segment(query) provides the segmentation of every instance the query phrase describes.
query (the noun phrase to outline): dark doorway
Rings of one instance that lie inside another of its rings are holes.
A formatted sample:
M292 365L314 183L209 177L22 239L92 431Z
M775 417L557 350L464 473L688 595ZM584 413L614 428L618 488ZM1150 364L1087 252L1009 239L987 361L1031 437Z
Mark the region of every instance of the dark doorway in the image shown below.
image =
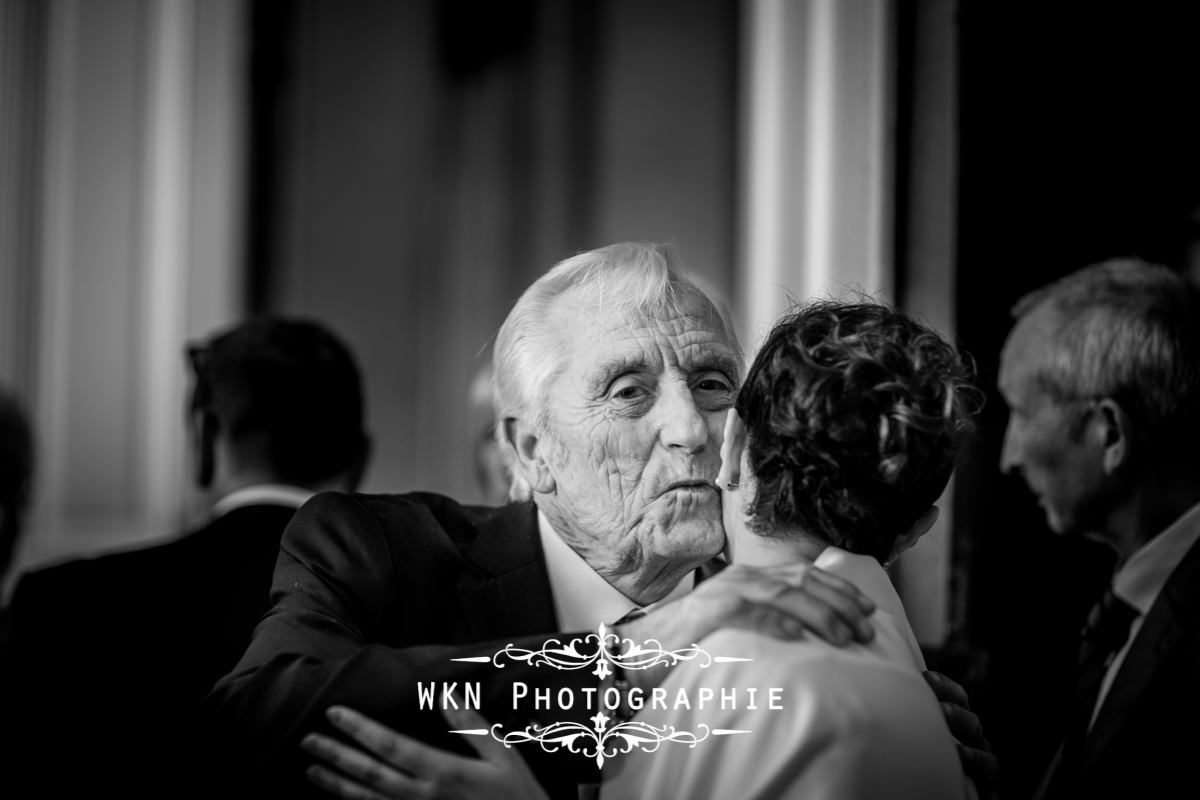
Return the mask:
M994 389L999 351L1010 326L1009 309L1025 292L1087 264L1112 257L1136 255L1183 269L1200 192L1200 125L1197 117L1195 36L1200 11L1194 4L961 3L959 19L960 87L960 157L957 315L961 340L977 359L990 400L970 460L959 473L956 517L970 550L967 637L988 655L987 682L979 702L986 728L1001 759L1004 797L1028 795L1057 739L1050 712L1069 677L1078 627L1109 576L1111 557L1087 543L1053 537L1020 480L1001 478L997 466L1007 411Z

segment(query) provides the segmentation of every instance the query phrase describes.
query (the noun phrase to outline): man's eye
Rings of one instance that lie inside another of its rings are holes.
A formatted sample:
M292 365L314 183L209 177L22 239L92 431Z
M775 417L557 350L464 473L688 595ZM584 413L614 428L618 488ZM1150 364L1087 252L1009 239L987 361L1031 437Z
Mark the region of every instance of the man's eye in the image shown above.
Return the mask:
M639 399L645 395L646 390L642 386L635 384L628 384L615 387L612 393L612 397L616 399L628 401Z
M703 377L694 384L694 389L707 392L729 392L733 390L731 383L722 376L711 374Z

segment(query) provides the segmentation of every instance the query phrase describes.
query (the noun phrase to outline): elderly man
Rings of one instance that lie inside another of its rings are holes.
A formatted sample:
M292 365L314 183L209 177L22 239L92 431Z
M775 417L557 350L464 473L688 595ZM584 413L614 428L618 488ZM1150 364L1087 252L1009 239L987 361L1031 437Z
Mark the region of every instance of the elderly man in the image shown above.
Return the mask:
M804 566L728 569L696 586L696 576L724 546L720 498L715 487L722 427L739 382L741 361L732 328L708 297L671 268L668 252L654 246L621 244L577 256L559 264L524 292L498 334L495 353L498 434L518 477L531 488L534 500L497 509L466 508L430 493L383 497L324 495L304 506L284 536L274 588L276 602L237 669L218 685L209 699L228 730L242 732L248 751L267 756L275 791L293 791L299 740L322 726L327 706L343 703L448 748L462 749L440 720L416 713L416 683L436 674L445 681L482 681L484 714L507 730L520 730L540 719L505 703L517 681L578 692L603 688L615 678L510 663L504 670L449 659L485 657L506 644L539 649L555 632L581 637L649 606L648 613L621 630L639 640L653 634L667 650L686 647L716 628L738 624L792 638L809 629L834 642L871 638L870 602L850 584ZM577 797L577 784L597 780L593 761L527 748L531 766L552 796ZM387 766L364 754L331 758L344 773L410 783L431 780L428 763L405 764L399 751L381 744L391 757ZM648 689L663 677L661 669L629 672L630 682ZM548 714L553 720L587 720L592 713L581 705ZM344 728L344 714L332 714L334 726Z
M1194 782L1194 756L1200 743L1194 722L1200 714L1200 505L1200 306L1195 289L1169 270L1135 261L1110 261L1081 270L1024 298L1015 309L1016 322L1003 351L998 385L1011 411L1000 464L1004 471L1021 475L1044 509L1049 526L1057 533L1089 536L1110 545L1118 556L1111 586L1089 617L1080 651L1076 691L1066 715L1063 742L1040 790L1044 797L1165 797Z

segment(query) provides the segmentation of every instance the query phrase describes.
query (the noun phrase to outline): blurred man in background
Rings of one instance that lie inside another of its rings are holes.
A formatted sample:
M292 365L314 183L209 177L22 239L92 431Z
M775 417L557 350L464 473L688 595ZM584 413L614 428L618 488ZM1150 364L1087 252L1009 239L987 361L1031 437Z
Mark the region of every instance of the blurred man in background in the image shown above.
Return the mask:
M490 361L475 372L469 387L470 429L472 435L473 463L476 484L482 497L482 504L500 506L509 500L514 475L495 436L494 385L492 365Z
M1129 260L1106 262L1081 270L1024 298L1014 310L1017 321L1002 352L999 388L1011 410L1000 463L1003 471L1020 475L1040 502L1052 531L1100 540L1115 551L1118 563L1110 586L1091 613L1083 633L1071 702L1061 715L1062 743L1039 792L1044 798L1166 796L1194 781L1193 757L1200 744L1195 722L1200 713L1200 514L1200 303L1195 288L1166 268Z
M249 321L187 350L195 382L188 415L195 484L215 499L209 523L167 544L54 566L23 577L13 597L11 638L0 657L0 691L5 694L4 745L12 767L5 773L21 772L55 795L109 788L124 797L185 795L202 773L183 765L195 719L193 711L218 677L233 666L269 605L269 591L281 534L296 509L318 490L353 490L361 479L370 450L364 427L361 378L351 352L330 331L313 322L267 318ZM61 754L54 741L70 742L69 770L52 768Z

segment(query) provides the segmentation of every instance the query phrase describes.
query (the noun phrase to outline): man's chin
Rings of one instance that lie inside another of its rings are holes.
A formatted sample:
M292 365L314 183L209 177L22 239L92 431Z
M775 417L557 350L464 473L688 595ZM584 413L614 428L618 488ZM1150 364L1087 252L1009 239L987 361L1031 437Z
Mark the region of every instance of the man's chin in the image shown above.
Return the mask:
M1056 515L1045 509L1044 518L1046 525L1052 533L1058 536L1066 535L1066 531L1063 526L1062 521Z
M1099 541L1103 541L1102 537L1092 528L1079 525L1076 521L1055 515L1047 512L1046 517L1047 526L1056 537L1077 537Z
M1052 533L1059 536L1072 534L1071 526L1066 518L1060 514L1049 504L1045 498L1039 495L1035 494L1038 506L1044 516L1045 523Z
M662 540L659 554L674 559L696 559L703 562L721 553L725 546L725 535L719 517L715 519L701 519L691 518L680 520L661 531Z

